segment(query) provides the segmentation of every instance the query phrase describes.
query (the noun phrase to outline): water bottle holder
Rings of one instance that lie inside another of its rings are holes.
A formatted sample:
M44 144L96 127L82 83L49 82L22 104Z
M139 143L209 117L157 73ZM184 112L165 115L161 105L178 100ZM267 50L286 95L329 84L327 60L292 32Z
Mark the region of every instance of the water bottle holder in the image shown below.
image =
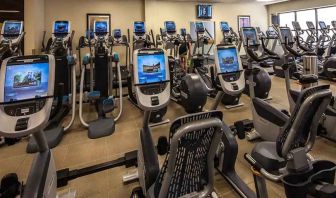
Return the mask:
M335 179L336 165L336 164L330 161L326 161L320 160L322 161L317 161L313 162L312 167L314 167L310 170L304 173L291 174L287 175L282 178L282 181L284 184L286 195L288 198L293 197L305 197L310 193L309 189L318 183L322 182L326 183L333 184Z

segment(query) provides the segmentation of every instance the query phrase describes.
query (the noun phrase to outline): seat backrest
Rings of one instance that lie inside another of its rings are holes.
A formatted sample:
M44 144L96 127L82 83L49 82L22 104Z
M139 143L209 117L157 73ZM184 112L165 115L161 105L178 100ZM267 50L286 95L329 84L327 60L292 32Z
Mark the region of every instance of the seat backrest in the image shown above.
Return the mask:
M317 133L318 125L323 113L325 112L327 107L330 102L332 95L329 85L320 85L303 90L298 97L295 107L289 120L282 129L280 134L278 137L276 146L278 155L285 158L290 151L297 148L304 147L306 152L309 152L313 146Z
M176 120L175 120L171 127L169 140L170 148L165 160L164 164L155 183L154 190L155 197L179 197L194 194L198 197L205 197L212 193L213 189L214 165L214 157L224 129L224 124L222 121L223 113L220 111L211 111L187 115Z

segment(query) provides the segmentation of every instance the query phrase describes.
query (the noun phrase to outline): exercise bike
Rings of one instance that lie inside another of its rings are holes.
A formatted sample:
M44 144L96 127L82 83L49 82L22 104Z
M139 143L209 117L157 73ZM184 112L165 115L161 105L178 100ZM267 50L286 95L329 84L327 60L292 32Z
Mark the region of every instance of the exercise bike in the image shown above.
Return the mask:
M143 126L140 132L140 141L138 153L138 171L140 187L133 190L131 197L187 197L191 196L196 197L205 197L213 195L214 171L214 158L216 150L222 134L226 129L222 121L222 113L218 111L213 111L193 114L181 117L173 122L170 130L169 141L169 149L162 167L160 169L157 155L154 146L149 125L149 119L151 111L161 108L167 105L170 99L170 87L169 72L167 56L163 50L159 49L141 49L134 52L135 60L134 65L141 65L141 59L146 59L150 60L154 57L160 57L160 68L156 77L141 72L141 67L134 67L133 73L137 74L134 79L134 84L136 84L136 93L139 104L144 110L144 119ZM151 91L147 93L147 88L152 88ZM135 57L141 57L140 60ZM187 182L184 178L188 178ZM174 186L174 190L170 190Z

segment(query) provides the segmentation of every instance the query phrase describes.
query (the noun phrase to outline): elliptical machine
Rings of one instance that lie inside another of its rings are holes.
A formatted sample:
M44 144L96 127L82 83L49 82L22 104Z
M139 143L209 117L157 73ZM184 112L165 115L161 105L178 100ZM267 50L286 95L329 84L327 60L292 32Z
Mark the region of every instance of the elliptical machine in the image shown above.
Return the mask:
M169 66L169 70L171 78L171 99L179 104L184 107L185 111L188 113L194 113L203 111L203 108L206 103L207 99L207 92L204 87L203 83L198 75L192 73L188 73L181 67L178 55L179 48L183 40L180 40L180 37L176 33L176 26L174 21L166 21L164 24L166 33L164 35L161 30L162 45L164 50L170 51L170 55L168 58Z
M76 64L76 55L73 54L72 47L72 40L75 32L71 30L71 26L70 21L54 21L53 32L45 53L55 55L55 81L56 89L59 89L59 94L55 103L52 109L52 113L48 124L44 131L48 144L49 148L54 148L60 143L64 135L64 132L70 129L73 124L75 119L76 101L76 72L75 68ZM30 139L26 149L28 153L34 153L38 151L38 146L33 136ZM62 122L71 110L71 120L64 127Z
M152 30L151 32L151 36L148 34L146 32L145 22L141 21L135 21L133 25L134 25L134 31L132 47L133 52L138 49L149 49L156 45L154 41L153 34ZM155 126L164 124L169 123L169 119L164 119L164 115L166 114L167 110L167 106L166 106L161 109L156 110L151 113L150 120L151 126ZM136 97L135 93L133 90L133 83L132 79L134 78L134 74L129 73L131 74L128 77L128 93L129 99L133 105L134 104L137 107L142 110L139 106ZM134 63L133 57L135 56L129 56L131 65L133 68L134 66L133 61ZM152 35L152 40L151 38Z
M239 37L238 35L228 23L229 22L223 21L220 22L220 27L223 37L221 44L228 45L230 45L235 44L233 45L238 46L239 42Z
M111 44L112 44L109 31L109 25L107 21L94 21L94 38L89 38L88 42L90 50L90 55L84 58L90 63L90 92L84 92L85 64L82 64L80 85L79 104L79 117L82 125L88 128L88 138L95 139L111 135L115 130L115 123L121 116L123 107L122 81L119 80L119 111L116 117L108 117L107 114L113 112L117 104L116 100L113 96L113 63L116 67L118 72L118 80L121 79L121 74L119 62L119 58L117 54L112 53L111 48ZM97 119L88 123L84 120L83 113L83 101L93 101L98 115Z
M25 32L23 32L23 22L21 21L4 21L1 32L0 39L0 65L2 61L3 60L9 57L16 56L20 56L22 55L22 51L21 47Z
M336 53L336 45L335 47L336 41L335 42L336 37L335 36L331 37L329 35L330 30L329 29L323 21L319 21L320 31L320 35L318 41L316 45L316 52L318 56L320 64L322 67L320 72L319 73L320 78L329 80L336 81L336 57L332 55ZM326 56L322 56L326 53L327 53Z
M13 184L10 189L1 189L1 196L6 197L13 197L20 196L24 198L52 198L59 197L56 190L57 180L55 164L52 152L48 145L43 129L48 125L49 118L52 109L54 96L55 64L55 58L51 55L40 55L38 56L12 57L3 61L0 79L1 90L0 95L0 119L2 123L0 125L0 134L4 136L13 138L33 135L39 148L37 153L33 161L24 189L16 177L9 175L3 178ZM70 198L75 196L75 192L70 191L65 196ZM18 190L12 195L14 187Z

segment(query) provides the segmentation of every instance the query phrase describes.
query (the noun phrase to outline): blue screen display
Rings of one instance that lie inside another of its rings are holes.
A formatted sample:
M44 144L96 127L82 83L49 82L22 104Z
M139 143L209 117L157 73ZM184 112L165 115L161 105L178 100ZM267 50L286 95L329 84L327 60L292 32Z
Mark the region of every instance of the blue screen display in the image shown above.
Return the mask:
M231 48L218 49L218 53L217 51L219 63L221 73L226 73L235 72L239 71L239 67L238 56L237 51L235 47L231 47Z
M145 33L146 29L145 31L145 26L144 22L140 21L136 21L138 22L134 22L134 32L137 33Z
M115 29L113 32L113 36L116 38L120 38L122 35L121 34L121 30L119 29Z
M230 28L228 23L226 22L221 22L220 25L222 31L225 32L231 31L230 30Z
M32 99L38 97L43 97L47 96L48 92L49 67L49 63L37 63L33 64L28 64L7 66L6 69L5 83L4 92L5 97L4 98L4 102L17 101L28 99Z
M20 22L6 22L4 25L4 35L19 35L21 33L21 29L22 27Z
M196 22L195 24L196 28L196 31L199 32L204 32L205 30L203 22Z
M59 34L69 33L69 22L67 21L57 21L56 23L55 21L54 28L54 33Z
M106 21L96 21L95 23L95 27L94 32L97 33L108 33L108 22Z
M167 80L166 77L165 57L163 53L159 54L152 54L138 55L137 62L138 60L138 68L139 84L155 83L165 81Z
M212 6L210 5L198 5L197 8L197 17L200 18L204 18L208 19L212 18Z
M176 32L176 26L174 21L166 21L165 24L165 28L167 32Z
M246 44L247 44L246 42L248 38L248 43L249 41L248 45L254 45L258 44L257 36L256 31L254 28L243 28L244 42Z

